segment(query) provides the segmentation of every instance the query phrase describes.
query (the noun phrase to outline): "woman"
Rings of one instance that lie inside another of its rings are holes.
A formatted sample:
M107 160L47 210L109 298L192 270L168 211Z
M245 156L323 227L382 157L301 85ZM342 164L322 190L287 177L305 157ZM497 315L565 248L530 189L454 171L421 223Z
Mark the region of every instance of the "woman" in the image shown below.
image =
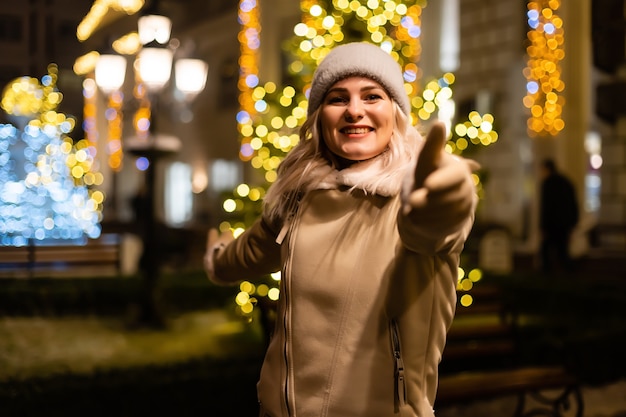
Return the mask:
M315 71L310 91L308 117L300 132L300 142L286 157L279 168L278 178L265 196L263 216L235 241L231 235L210 231L205 265L210 278L217 283L231 283L282 270L282 278L277 323L266 354L257 388L262 416L341 417L433 416L438 365L445 342L445 335L454 315L459 256L472 224L476 197L471 176L472 163L444 152L445 128L437 123L424 142L409 122L410 106L400 68L390 55L370 43L350 43L333 49Z

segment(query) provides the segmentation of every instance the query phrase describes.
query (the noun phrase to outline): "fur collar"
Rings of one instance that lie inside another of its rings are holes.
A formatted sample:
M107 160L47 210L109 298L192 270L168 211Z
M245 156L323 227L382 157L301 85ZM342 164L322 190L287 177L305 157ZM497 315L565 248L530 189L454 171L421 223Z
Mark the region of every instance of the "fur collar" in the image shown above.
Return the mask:
M369 160L356 163L347 168L340 170L335 169L328 165L320 167L313 173L313 177L321 178L321 181L311 184L307 187L307 191L315 189L334 189L344 186L354 189L358 189L363 191L367 194L376 194L388 197L398 195L402 188L407 173L411 172L414 165L414 161L406 161L400 165L395 169L390 170L385 168L387 161L387 155L383 154Z

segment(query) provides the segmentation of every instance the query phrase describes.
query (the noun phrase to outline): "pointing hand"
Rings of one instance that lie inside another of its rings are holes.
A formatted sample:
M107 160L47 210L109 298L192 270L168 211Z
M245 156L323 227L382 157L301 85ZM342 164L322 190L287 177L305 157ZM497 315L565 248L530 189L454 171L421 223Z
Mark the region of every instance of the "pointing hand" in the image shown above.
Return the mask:
M410 216L414 222L425 225L443 233L450 232L460 225L471 213L474 203L474 184L471 177L471 171L479 168L478 164L474 161L451 155L445 151L446 137L445 125L438 121L432 128L426 138L422 149L418 157L415 173L413 189L409 195L404 208L405 214Z

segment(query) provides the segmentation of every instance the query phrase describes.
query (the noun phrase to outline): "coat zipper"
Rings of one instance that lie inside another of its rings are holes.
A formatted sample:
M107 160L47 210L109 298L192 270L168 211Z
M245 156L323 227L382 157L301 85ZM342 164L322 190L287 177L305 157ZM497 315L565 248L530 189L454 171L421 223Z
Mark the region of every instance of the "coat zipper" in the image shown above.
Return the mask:
M287 252L287 261L283 269L282 280L282 287L281 294L284 298L284 302L285 308L283 320L283 326L285 341L284 351L285 367L286 371L284 391L284 399L287 416L295 415L295 412L292 412L292 399L290 399L290 377L291 373L290 364L290 350L291 344L289 300L290 294L290 282L292 258L291 248L293 247L294 232L297 222L299 212L297 210L295 215L289 217L283 226L277 238L277 243L282 244L285 237L288 235Z
M395 380L394 387L394 410L397 414L406 402L406 389L404 365L401 352L401 347L398 324L397 324L396 320L391 320L391 334L393 354L395 363L394 370L394 376Z
M288 320L288 314L285 310L285 316L283 320L285 339L284 354L286 374L285 375L284 398L287 415L290 416L292 415L290 405L290 397L289 393L290 375L290 336ZM288 298L286 287L284 293L285 299L285 303L287 306ZM286 268L284 272L287 272ZM287 307L284 308L287 310Z

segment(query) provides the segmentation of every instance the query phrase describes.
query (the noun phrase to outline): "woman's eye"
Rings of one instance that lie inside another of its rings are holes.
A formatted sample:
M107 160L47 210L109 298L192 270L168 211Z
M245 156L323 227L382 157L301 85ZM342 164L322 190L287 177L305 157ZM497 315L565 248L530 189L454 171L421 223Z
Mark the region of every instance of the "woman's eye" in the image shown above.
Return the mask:
M376 94L369 94L364 98L368 101L374 101L378 100L382 98L380 95Z
M335 96L333 97L329 97L328 99L328 103L332 104L336 104L343 103L347 101L344 97L339 96Z

